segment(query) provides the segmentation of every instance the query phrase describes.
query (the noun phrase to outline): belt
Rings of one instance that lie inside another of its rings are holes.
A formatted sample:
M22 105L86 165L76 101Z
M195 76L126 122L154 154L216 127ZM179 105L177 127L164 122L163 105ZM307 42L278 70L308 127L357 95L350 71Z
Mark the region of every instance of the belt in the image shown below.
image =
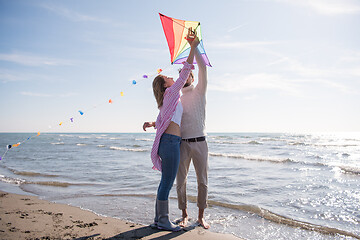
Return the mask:
M198 142L205 141L205 136L200 137L187 139L182 139L182 141L189 142Z

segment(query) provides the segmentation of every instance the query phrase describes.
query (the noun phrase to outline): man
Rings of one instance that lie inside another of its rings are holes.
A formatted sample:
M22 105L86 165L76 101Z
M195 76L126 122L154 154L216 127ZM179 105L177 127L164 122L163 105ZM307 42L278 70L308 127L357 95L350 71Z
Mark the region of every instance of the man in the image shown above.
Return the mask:
M181 134L182 140L180 148L180 162L177 177L177 184L178 206L181 211L182 209L182 218L179 225L183 227L186 227L188 223L187 200L186 193L186 184L187 176L191 160L193 160L193 162L197 177L198 188L197 205L199 209L198 218L197 222L206 229L210 228L209 224L204 221L204 211L207 206L208 184L208 178L207 174L208 168L208 148L205 136L205 111L206 101L207 79L207 72L206 65L198 49L195 50L195 58L199 69L198 76L199 80L196 86L192 85L194 81L194 75L191 73L182 91L181 101L183 108L183 113L181 123ZM146 131L146 127L155 127L155 122L145 122L142 128Z
M182 91L181 101L183 106L183 112L181 124L181 132L182 142L180 148L180 163L177 175L177 184L178 206L181 211L182 209L182 219L179 225L184 227L187 226L188 220L187 206L186 185L187 176L191 160L192 159L197 178L198 188L197 205L199 209L197 222L207 230L210 226L204 219L204 211L207 207L208 185L208 178L207 174L208 170L208 148L205 136L205 115L207 80L207 71L205 63L200 54L198 48L195 53L195 56L199 71L198 74L198 83L196 86L192 85L194 78L192 72L190 75Z

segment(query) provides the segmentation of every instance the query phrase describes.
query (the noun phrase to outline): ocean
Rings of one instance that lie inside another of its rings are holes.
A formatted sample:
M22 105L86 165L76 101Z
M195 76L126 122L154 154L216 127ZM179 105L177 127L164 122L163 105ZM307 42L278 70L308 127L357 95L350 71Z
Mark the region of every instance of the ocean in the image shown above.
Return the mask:
M360 239L360 133L310 134L270 133L209 133L207 137L209 149L209 206L205 211L205 217L214 232L229 233L247 239ZM154 216L154 204L160 173L151 169L150 152L155 133L44 133L25 142L18 147L10 149L4 158L0 162L0 189L9 192L35 195L45 200L77 206L103 215L143 224L151 224ZM190 224L195 223L197 215L196 197L197 188L195 171L191 164L187 186L189 204ZM0 133L1 155L6 149L6 145L23 141L35 134L23 133ZM176 189L175 183L170 194L170 207L171 219L181 218L181 211L177 208Z

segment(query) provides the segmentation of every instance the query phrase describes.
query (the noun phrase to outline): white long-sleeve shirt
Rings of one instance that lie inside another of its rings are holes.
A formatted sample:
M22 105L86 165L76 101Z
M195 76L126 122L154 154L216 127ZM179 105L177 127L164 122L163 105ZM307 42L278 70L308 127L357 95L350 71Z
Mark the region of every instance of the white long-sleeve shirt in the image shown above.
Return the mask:
M207 77L207 71L205 63L200 54L199 50L196 48L195 55L196 61L199 69L198 78L198 84L195 86L191 85L182 89L182 93L181 100L183 107L183 112L181 124L181 135L182 139L186 139L200 137L206 135L205 128L206 109L205 111L206 103Z

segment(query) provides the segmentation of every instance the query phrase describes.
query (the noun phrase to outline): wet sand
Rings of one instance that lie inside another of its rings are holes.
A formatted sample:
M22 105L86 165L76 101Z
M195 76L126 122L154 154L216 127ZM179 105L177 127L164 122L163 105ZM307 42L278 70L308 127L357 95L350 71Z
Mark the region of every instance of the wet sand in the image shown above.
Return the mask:
M58 204L45 201L33 196L19 195L0 191L0 239L104 239L182 239L187 240L200 239L213 240L217 239L232 240L240 240L236 237L228 234L213 233L198 226L190 226L178 232L162 231L138 224L127 222L123 220L107 217L100 216L90 211L83 210L79 208L70 206L63 204Z

